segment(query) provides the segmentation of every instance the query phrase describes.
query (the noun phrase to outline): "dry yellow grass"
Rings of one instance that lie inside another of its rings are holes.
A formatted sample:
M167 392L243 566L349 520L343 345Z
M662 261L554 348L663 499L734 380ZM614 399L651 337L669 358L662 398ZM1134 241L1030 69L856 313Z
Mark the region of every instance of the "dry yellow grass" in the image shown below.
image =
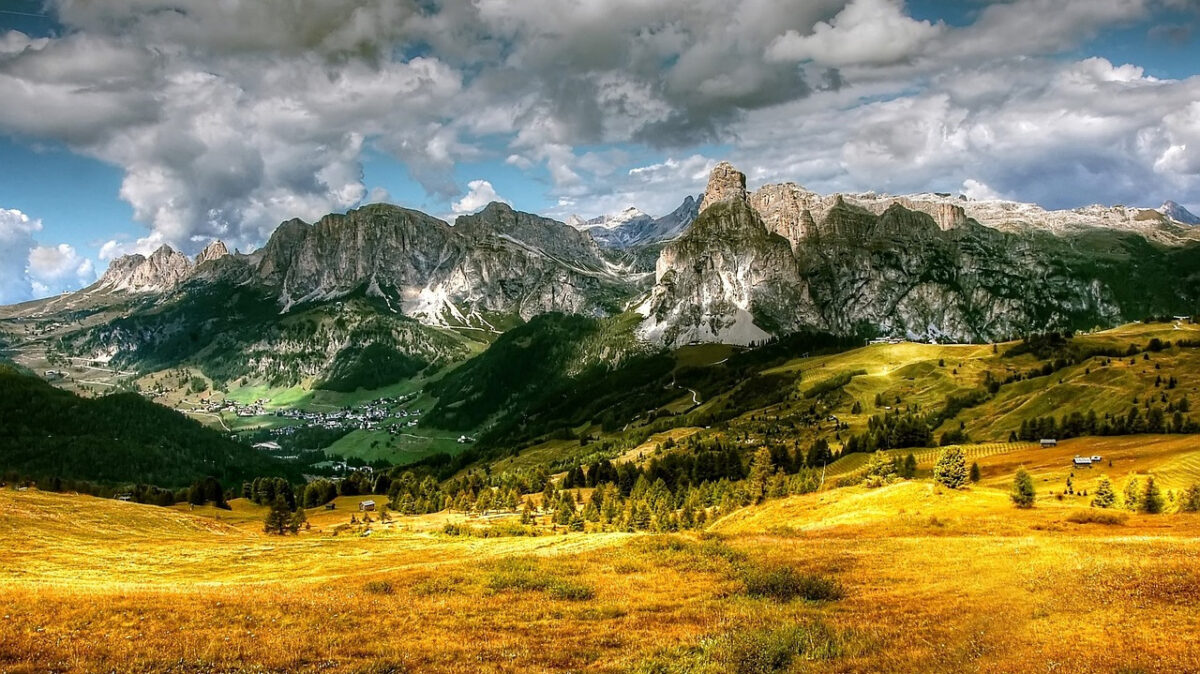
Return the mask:
M339 499L338 511L309 510L314 530L296 537L265 537L258 528L260 508L238 501L231 511L165 509L78 496L0 490L0 539L6 548L0 570L0 672L227 672L760 671L720 650L722 644L766 652L763 630L819 623L830 646L824 653L790 662L794 671L865 672L1177 672L1200 671L1200 516L1132 514L1121 524L1076 523L1080 503L1050 497L1041 478L1056 479L1064 459L1094 448L1114 458L1113 479L1187 463L1191 437L1097 439L981 457L985 480L968 490L950 491L921 480L870 490L858 486L775 500L724 516L707 533L658 536L611 533L482 539L436 533L455 514L405 518L367 538L329 533L348 518L357 497ZM843 600L816 603L745 596L737 569L778 565L833 579L845 589ZM1042 493L1035 509L1013 509L1005 491L1018 464L1032 470Z

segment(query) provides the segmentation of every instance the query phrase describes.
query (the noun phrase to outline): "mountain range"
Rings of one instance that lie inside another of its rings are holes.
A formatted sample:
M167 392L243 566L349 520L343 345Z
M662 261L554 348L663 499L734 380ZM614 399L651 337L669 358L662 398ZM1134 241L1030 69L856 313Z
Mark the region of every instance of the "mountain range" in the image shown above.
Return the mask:
M378 203L309 223L294 219L281 224L263 247L249 254L233 252L216 240L193 259L164 245L152 254L116 258L98 282L80 292L5 309L0 319L42 319L58 315L76 315L78 325L56 332L50 350L136 369L197 362L225 377L249 376L293 383L346 369L365 345L378 343L418 366L458 361L479 344L544 313L558 312L596 318L629 314L637 324L629 336L641 350L704 342L759 344L803 329L842 336L893 337L937 341L990 341L1032 332L1109 326L1150 315L1195 313L1200 291L1200 230L1193 215L1171 201L1159 209L1096 207L1050 212L1030 204L931 193L894 197L872 193L822 195L792 183L767 185L749 192L744 174L725 162L714 168L704 195L686 198L676 210L657 219L633 207L611 216L560 222L494 203L451 224L413 210Z

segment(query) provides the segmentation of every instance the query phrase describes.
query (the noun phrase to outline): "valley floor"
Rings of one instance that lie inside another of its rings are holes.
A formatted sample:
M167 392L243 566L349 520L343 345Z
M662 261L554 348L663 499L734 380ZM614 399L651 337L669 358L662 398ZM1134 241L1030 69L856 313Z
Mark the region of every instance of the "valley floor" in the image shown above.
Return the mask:
M79 496L0 490L0 538L5 544L0 576L0 672L223 672L244 671L401 672L575 671L710 672L814 671L827 672L1200 672L1200 516L1127 514L1114 524L1072 522L1087 502L1050 495L1054 467L1039 468L1026 456L1040 484L1036 509L1013 509L1005 481L1013 455L980 458L985 479L975 487L951 492L922 479L874 489L850 487L776 500L735 512L700 534L571 533L535 537L473 538L440 534L443 525L464 515L406 516L366 537L332 534L354 501L341 498L337 511L310 510L311 531L283 539L259 533L260 509L240 501L229 511L164 509ZM841 585L842 599L786 599L770 585L755 593L748 584L783 566ZM1129 439L1151 450L1104 446L1117 459L1108 471L1116 481L1151 464L1156 446L1167 463L1176 459L1186 438Z

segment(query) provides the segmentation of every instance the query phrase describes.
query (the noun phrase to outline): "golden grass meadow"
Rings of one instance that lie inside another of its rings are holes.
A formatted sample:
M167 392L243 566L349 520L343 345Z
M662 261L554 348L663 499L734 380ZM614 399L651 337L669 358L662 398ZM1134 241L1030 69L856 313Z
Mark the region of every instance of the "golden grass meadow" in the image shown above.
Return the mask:
M445 523L472 521L483 529L502 519L451 514L396 517L365 536L346 526L357 498L340 497L337 510L312 509L309 530L291 538L261 534L262 507L234 500L232 511L169 509L66 494L0 489L0 672L518 672L581 671L610 672L1183 672L1200 670L1200 515L1117 513L1107 522L1087 518L1087 497L1050 495L1066 474L1063 457L1100 453L1113 463L1076 479L1081 492L1103 471L1121 486L1127 477L1154 470L1171 498L1186 479L1196 439L1186 435L1069 440L1056 449L1023 449L980 457L981 482L956 491L922 478L873 489L855 485L773 500L728 514L702 531L676 534L568 533L490 538L444 534ZM1036 508L1015 510L1007 493L1016 465L1030 469L1039 491Z

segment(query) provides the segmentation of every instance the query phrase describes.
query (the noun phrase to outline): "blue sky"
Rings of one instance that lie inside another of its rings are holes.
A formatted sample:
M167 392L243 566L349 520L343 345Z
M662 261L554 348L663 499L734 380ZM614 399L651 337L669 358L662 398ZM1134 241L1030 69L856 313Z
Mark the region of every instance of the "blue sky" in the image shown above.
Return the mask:
M245 250L262 244L277 223L386 200L451 219L495 199L554 217L599 215L633 205L659 215L701 190L711 164L727 158L747 172L753 184L792 180L821 191L958 191L975 198L1004 197L1061 209L1102 202L1155 206L1170 198L1200 211L1200 4L1194 0L751 0L742 4L703 0L482 0L472 3L396 0L198 3L181 0L1 0L0 10L0 161L0 303L86 285L117 255L169 244L192 254L215 236Z

